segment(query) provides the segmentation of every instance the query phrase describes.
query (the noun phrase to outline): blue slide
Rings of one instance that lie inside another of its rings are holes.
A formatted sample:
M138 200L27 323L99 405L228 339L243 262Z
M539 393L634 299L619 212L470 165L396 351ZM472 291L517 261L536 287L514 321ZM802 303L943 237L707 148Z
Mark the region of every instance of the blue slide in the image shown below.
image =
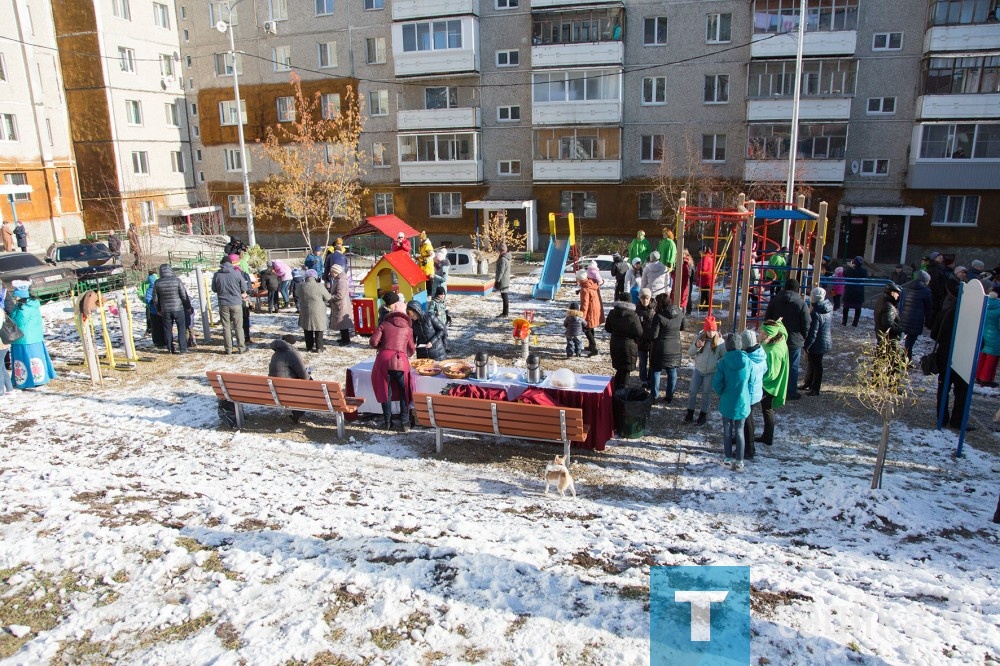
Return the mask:
M570 247L567 238L551 238L539 281L533 288L531 297L548 300L553 300L560 287L565 265L568 259Z

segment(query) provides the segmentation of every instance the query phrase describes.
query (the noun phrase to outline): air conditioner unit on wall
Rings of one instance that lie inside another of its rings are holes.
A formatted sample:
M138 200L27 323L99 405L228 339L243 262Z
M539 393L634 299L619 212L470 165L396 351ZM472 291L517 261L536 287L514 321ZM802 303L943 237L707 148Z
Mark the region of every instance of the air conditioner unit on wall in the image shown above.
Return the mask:
M277 34L277 21L266 21L263 25L263 29L265 33L270 34Z

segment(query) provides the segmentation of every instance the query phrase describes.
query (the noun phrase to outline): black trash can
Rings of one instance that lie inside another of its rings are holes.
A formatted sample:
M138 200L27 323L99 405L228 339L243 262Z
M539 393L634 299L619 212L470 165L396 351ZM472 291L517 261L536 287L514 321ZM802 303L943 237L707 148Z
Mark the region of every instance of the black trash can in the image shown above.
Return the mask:
M615 391L613 395L613 409L616 435L620 438L634 438L643 436L653 400L649 392L643 388L623 388Z

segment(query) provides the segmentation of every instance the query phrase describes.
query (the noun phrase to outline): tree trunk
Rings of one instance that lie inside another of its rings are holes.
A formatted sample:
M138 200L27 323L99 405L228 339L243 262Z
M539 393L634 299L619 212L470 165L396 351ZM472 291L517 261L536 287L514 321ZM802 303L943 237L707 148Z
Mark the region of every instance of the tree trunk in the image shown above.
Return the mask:
M885 461L887 451L889 432L889 428L890 422L887 420L883 420L882 434L877 456L875 466L872 482L871 489L881 489L882 485L882 473Z

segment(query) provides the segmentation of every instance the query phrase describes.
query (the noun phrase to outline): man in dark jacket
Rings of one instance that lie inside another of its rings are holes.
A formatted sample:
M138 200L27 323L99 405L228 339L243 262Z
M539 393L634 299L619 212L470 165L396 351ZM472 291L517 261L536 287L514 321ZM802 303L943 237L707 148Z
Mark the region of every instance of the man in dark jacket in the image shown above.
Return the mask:
M212 282L212 291L217 294L219 314L223 330L223 342L226 354L231 354L234 329L236 337L238 353L243 353L246 349L246 339L243 325L243 300L246 293L246 282L242 273L234 268L232 261L228 256L224 256L220 265L220 270L214 274Z
M435 316L426 312L418 301L412 299L406 306L407 314L411 319L417 358L431 358L437 360L443 360L446 355L444 344L444 337L446 329L443 323Z
M630 372L635 369L638 357L638 342L643 334L643 328L636 310L636 306L629 301L616 301L605 322L605 329L610 335L610 350L612 365L616 372L613 381L613 391L626 387Z
M258 277L260 282L260 286L267 290L268 313L279 312L279 299L281 283L282 282L275 270L273 263L269 261L266 267L258 272Z
M865 298L865 288L863 284L849 283L844 286L842 318L842 325L846 326L850 309L854 310L852 326L856 327L858 323ZM844 279L860 280L869 278L868 272L864 265L864 258L857 255L844 270L843 275Z
M925 328L929 328L933 323L933 297L928 285L931 276L925 271L918 271L915 279L902 286L903 293L900 303L900 316L902 321L905 338L904 345L908 359L912 359L912 351L914 344Z
M310 379L309 371L299 353L294 347L297 338L289 333L271 343L270 347L274 352L269 363L268 376L281 378L304 379ZM304 411L293 410L289 416L293 423L298 423Z
M932 295L932 311L931 316L932 320L936 320L941 309L947 294L947 284L954 273L946 267L944 256L937 251L929 253L928 258L930 262L927 266L926 271L930 277L929 285Z
M172 353L188 353L187 342L186 311L191 305L189 296L183 283L174 273L168 264L162 264L159 268L159 279L153 284L152 304L162 319L165 345ZM175 352L173 333L175 323L178 331L178 350Z
M122 241L115 231L112 231L108 238L108 245L109 251L115 261L120 261Z
M765 320L776 320L780 318L787 332L786 341L788 349L789 367L787 400L799 400L801 396L798 391L799 360L804 342L810 326L809 310L799 292L799 282L794 277L786 280L784 289L775 296L768 304L765 314Z
M949 415L948 404L949 396L944 390L944 383L953 336L954 325L957 308L957 284L947 283L946 296L931 329L931 337L938 343L935 351L939 370L935 417L935 421L943 402L945 406L944 426L960 429L969 386L967 382L956 372L950 373L951 385L950 389L954 392L954 403ZM966 430L971 431L977 428L969 424Z
M509 296L511 261L511 257L507 247L506 243L500 243L498 248L500 253L497 260L495 268L495 282L494 287L500 294L502 302L502 311L497 318L504 318L509 316Z
M882 294L877 297L874 306L875 329L879 341L894 342L898 341L902 334L903 328L898 309L898 303L901 291L897 285L890 283L885 286Z
M612 256L612 266L610 272L615 281L614 301L625 300L625 294L624 283L626 274L629 269L629 265L617 251Z

